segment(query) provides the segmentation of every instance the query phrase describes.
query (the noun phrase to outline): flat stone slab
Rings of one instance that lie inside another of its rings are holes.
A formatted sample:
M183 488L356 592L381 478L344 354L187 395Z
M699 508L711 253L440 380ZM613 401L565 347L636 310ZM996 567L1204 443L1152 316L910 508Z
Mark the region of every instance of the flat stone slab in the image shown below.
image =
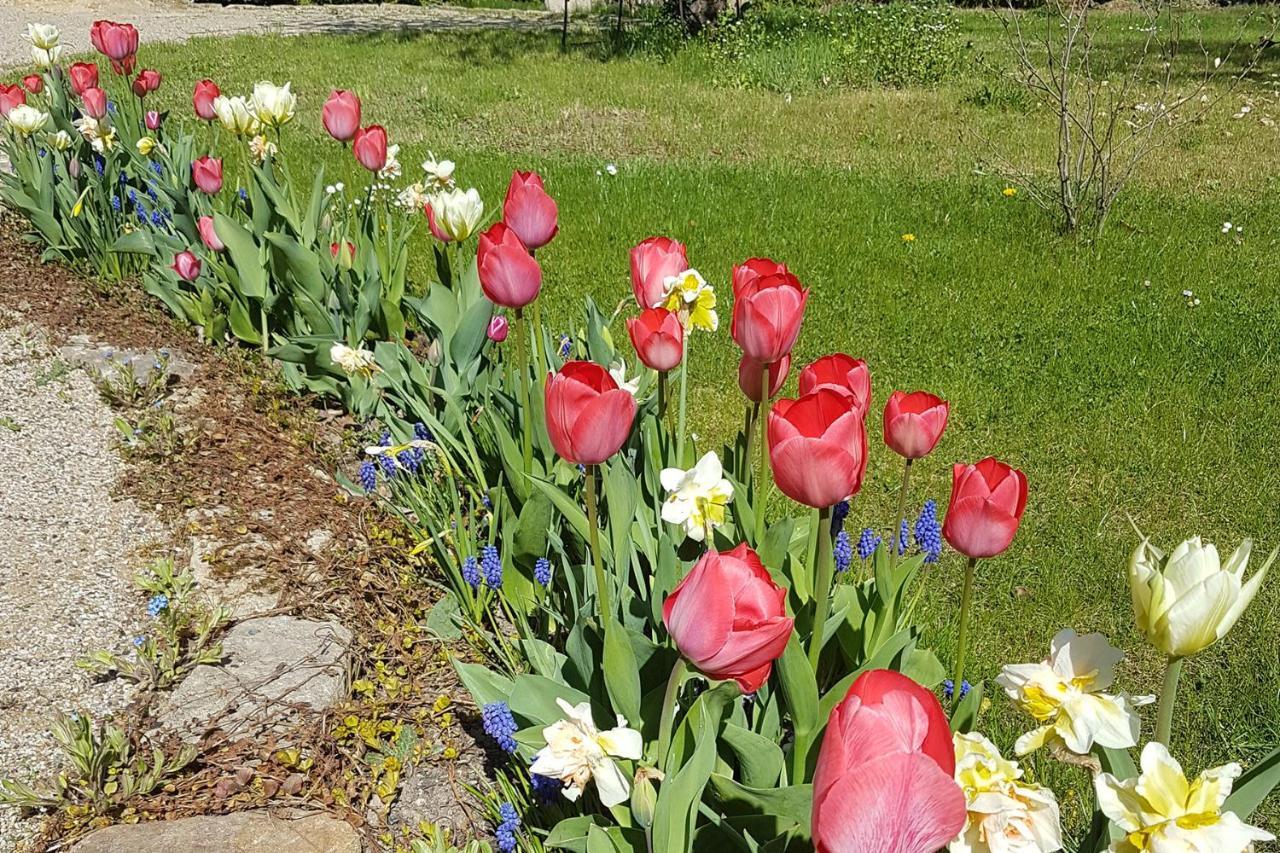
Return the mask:
M351 640L351 632L336 622L317 622L284 615L250 619L233 626L223 638L224 665L200 665L172 692L160 714L161 724L189 738L198 738L206 731L217 727L232 735L248 735L287 724L297 705L320 711L346 698L347 666L346 652Z
M249 811L217 816L200 816L171 821L112 826L93 832L72 848L72 853L288 853L361 853L362 847L359 835L349 824L326 814L313 814L298 818L277 817L263 811Z

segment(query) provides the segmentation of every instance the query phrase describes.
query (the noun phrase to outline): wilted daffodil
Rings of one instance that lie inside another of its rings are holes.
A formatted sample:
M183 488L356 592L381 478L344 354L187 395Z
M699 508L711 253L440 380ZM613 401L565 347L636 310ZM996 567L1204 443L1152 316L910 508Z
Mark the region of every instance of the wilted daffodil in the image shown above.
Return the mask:
M1163 744L1151 741L1143 749L1140 760L1141 773L1138 777L1122 781L1107 772L1094 778L1099 809L1127 834L1107 848L1114 853L1164 853L1168 851L1202 851L1216 853L1242 853L1253 849L1253 842L1275 840L1272 834L1243 822L1237 815L1222 808L1241 769L1240 764L1232 763L1203 771L1193 782L1187 779L1180 764L1171 756Z
M1246 581L1244 576L1251 551L1251 541L1245 540L1223 565L1215 547L1196 537L1180 543L1168 557L1144 539L1133 553L1129 566L1129 579L1137 627L1146 639L1170 657L1179 658L1195 654L1225 636L1255 596L1276 554L1272 553L1265 565Z
M1154 701L1154 697L1131 697L1103 693L1114 682L1114 667L1124 656L1099 633L1078 636L1074 630L1064 629L1053 638L1049 657L1043 662L1005 666L996 680L1009 697L1042 725L1018 738L1015 748L1018 755L1024 755L1047 744L1058 744L1077 754L1087 754L1096 743L1106 747L1123 749L1136 745L1140 721L1133 707Z
M711 531L724 523L726 508L733 498L733 486L723 475L721 462L714 452L708 452L689 470L674 468L664 469L660 475L661 484L668 494L662 508L662 517L664 521L683 526L688 537L696 541L703 541L710 536Z
M980 733L954 734L956 758L956 780L966 796L968 814L964 830L949 846L950 853L1050 853L1063 848L1059 808L1055 795L1050 789L1020 781L1023 774L1017 763L1003 758L995 745Z
M715 310L716 304L716 297L713 289L696 270L689 269L666 279L666 296L661 306L679 314L684 328L688 330L695 328L713 332L718 328L718 316Z
M330 350L330 360L349 376L361 376L368 378L380 371L373 352L360 348L353 348L341 343L334 343Z
M290 82L279 87L268 81L262 81L254 85L252 101L256 118L265 126L279 128L293 119L296 109L297 99L290 89Z
M642 756L643 742L639 732L626 726L626 720L619 715L617 727L603 732L598 730L593 720L589 702L573 706L558 697L557 702L566 717L543 729L543 736L547 745L537 753L530 769L532 773L561 780L564 797L575 802L582 794L587 783L594 779L601 802L608 808L626 801L629 789L628 778L615 763L614 758L636 760Z
M100 120L87 116L74 120L73 125L85 140L89 142L94 151L101 154L113 148L115 141L115 130L105 118Z
M637 376L630 380L626 379L627 368L624 360L618 359L611 364L609 371L610 375L621 389L626 390L634 396L638 391L641 379Z
M255 162L261 164L278 153L278 147L265 136L261 135L256 135L249 141L249 150Z

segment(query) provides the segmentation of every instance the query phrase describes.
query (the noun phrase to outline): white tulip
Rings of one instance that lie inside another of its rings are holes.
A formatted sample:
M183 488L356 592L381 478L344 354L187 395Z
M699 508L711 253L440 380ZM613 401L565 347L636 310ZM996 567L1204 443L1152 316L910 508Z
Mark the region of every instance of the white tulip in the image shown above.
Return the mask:
M31 47L31 53L33 64L40 69L45 70L52 68L59 61L62 51L62 47L58 46L48 49L35 46Z
M951 853L1050 853L1063 849L1059 807L1053 792L1040 786L1021 782L1022 771L1016 762L1004 759L995 745L980 733L954 734L956 758L955 779L965 793L968 813L965 827L948 848Z
M1180 543L1168 557L1144 539L1133 553L1129 566L1129 580L1137 627L1146 639L1167 655L1180 658L1197 653L1226 635L1255 596L1277 552L1272 552L1265 565L1245 582L1244 575L1251 551L1251 541L1245 540L1222 566L1216 547L1196 537Z
M542 733L547 745L536 754L530 772L557 779L563 783L562 792L567 799L574 802L581 796L587 783L594 779L601 802L607 808L626 802L629 789L628 779L618 767L613 758L636 760L642 756L643 742L640 732L627 727L625 718L617 716L617 727L601 732L594 723L588 702L573 706L558 697L557 702L566 717L545 728Z
M253 106L248 99L242 96L229 97L225 96L218 96L213 102L212 106L221 125L227 130L239 136L256 134L259 128L259 122L254 113Z
M483 217L484 205L477 190L473 188L465 190L455 188L438 192L431 197L431 208L436 226L453 240L458 241L466 240L477 228Z
M70 148L72 141L71 136L64 130L60 130L55 133L48 136L48 145L53 149L59 151L65 151Z
M51 118L49 114L27 104L19 104L11 109L7 117L8 122L16 131L24 136L28 137L44 128Z
M252 97L252 102L256 116L264 125L277 128L289 122L295 115L297 99L290 89L291 83L286 83L282 86L277 86L268 81L261 81L255 85Z
M700 542L708 538L714 528L724 523L726 508L733 498L733 487L730 481L724 478L721 463L714 452L708 452L691 469L667 468L660 473L660 482L668 494L662 508L662 517L664 521L683 526L689 538Z
M55 25L47 24L28 23L25 37L34 47L46 50L52 50L60 46L60 31Z
M1015 702L1042 725L1018 738L1015 748L1017 755L1024 755L1048 743L1064 746L1073 753L1088 754L1095 743L1112 748L1128 748L1136 745L1140 721L1133 707L1155 701L1151 696L1133 697L1103 693L1114 682L1114 667L1124 656L1100 634L1078 635L1072 629L1063 629L1053 639L1049 658L1041 662L1005 666L996 681Z

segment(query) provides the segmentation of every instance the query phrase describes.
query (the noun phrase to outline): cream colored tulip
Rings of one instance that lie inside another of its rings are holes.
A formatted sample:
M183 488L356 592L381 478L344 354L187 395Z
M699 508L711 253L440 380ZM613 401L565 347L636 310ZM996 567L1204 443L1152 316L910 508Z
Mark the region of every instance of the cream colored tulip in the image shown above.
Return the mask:
M455 188L433 194L430 203L436 226L453 240L458 241L466 240L476 229L483 217L484 205L477 190L473 188L465 190Z
M542 730L546 746L537 753L530 769L532 773L558 779L563 783L562 792L567 799L575 802L582 794L586 784L594 779L601 803L607 807L618 805L627 799L629 788L627 777L612 758L636 760L641 757L644 743L639 732L626 726L626 719L617 717L617 727L606 731L599 731L594 723L589 702L573 706L559 697L556 702L566 717Z
M261 81L255 85L252 98L252 102L256 116L261 123L269 127L278 128L292 120L295 114L297 101L296 97L290 90L290 82L279 87L268 81Z
M11 109L7 117L9 124L21 135L28 137L44 128L50 120L49 114L27 104L19 104Z
M1246 581L1244 576L1251 551L1251 541L1245 540L1223 565L1215 547L1196 537L1180 543L1168 557L1144 539L1133 553L1129 566L1129 580L1137 627L1147 640L1170 657L1179 658L1195 654L1227 635L1255 596L1277 552L1272 552L1265 565Z
M67 151L71 146L72 140L70 135L64 130L60 130L48 136L48 145L53 149L59 151Z
M1016 762L1004 759L995 745L980 733L954 734L956 758L956 781L966 795L968 813L965 828L949 846L950 853L1051 853L1063 848L1058 802L1052 790L1021 781L1022 771Z
M154 151L157 146L157 142L153 137L145 136L138 139L135 145L138 152L143 156L148 156Z
M212 106L221 125L227 130L239 136L256 134L259 128L259 122L254 113L253 108L249 100L242 96L229 97L220 96L214 99Z
M55 25L47 24L28 23L25 37L34 47L46 50L52 50L60 46L60 31Z

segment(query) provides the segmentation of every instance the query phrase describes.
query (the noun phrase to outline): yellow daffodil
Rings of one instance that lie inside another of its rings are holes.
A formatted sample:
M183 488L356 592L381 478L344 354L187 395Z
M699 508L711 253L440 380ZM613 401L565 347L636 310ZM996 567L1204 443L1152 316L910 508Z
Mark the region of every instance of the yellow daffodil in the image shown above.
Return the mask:
M349 376L360 376L368 378L381 371L375 360L374 353L362 348L353 348L341 343L334 343L330 350L330 360Z
M980 733L954 734L956 758L955 778L966 796L968 813L965 828L949 846L950 853L1051 853L1063 848L1059 808L1054 793L1049 789L1020 781L1023 774L1017 763L1003 758L995 745Z
M700 542L710 537L712 530L724 523L726 508L732 500L733 490L731 482L723 477L722 464L714 452L708 452L691 469L667 468L660 473L661 484L668 494L662 508L662 517L664 521L683 526L689 538Z
M1100 634L1078 635L1072 629L1064 629L1053 638L1049 657L1042 662L1005 666L996 681L1015 702L1042 725L1020 737L1015 746L1017 755L1024 755L1048 743L1060 745L1077 754L1087 754L1095 743L1112 748L1127 748L1136 745L1140 721L1133 707L1154 702L1154 697L1131 697L1103 693L1114 682L1114 667L1124 656Z
M277 86L267 80L255 84L251 101L256 117L262 124L269 127L278 128L292 120L295 115L297 100L290 88L291 84L287 82L282 86Z
M668 310L679 313L687 335L688 330L695 328L713 332L718 329L718 316L716 310L716 297L713 289L696 270L690 269L665 279L666 295L662 304Z
M1175 851L1203 851L1207 853L1241 853L1252 850L1254 842L1275 840L1271 833L1244 823L1237 815L1222 808L1241 769L1240 764L1232 763L1203 771L1194 781L1189 782L1181 766L1162 743L1152 741L1144 747L1140 759L1141 773L1138 777L1122 781L1105 772L1094 779L1099 809L1127 834L1107 848L1114 853L1163 853Z
M94 151L100 154L113 149L115 141L115 130L106 118L100 120L84 116L72 122L74 126L84 139L89 142Z
M91 188L91 185L85 188L79 196L73 206L71 213L73 218L80 216L83 211L83 207L84 201Z
M1251 552L1251 541L1245 540L1223 565L1215 547L1196 537L1183 542L1168 556L1144 539L1131 556L1128 573L1137 627L1146 639L1168 656L1178 658L1195 654L1225 636L1235 624L1255 596L1276 554L1272 552L1265 565L1246 581L1244 575Z
M614 758L635 760L641 757L644 743L639 732L627 727L625 718L617 716L617 727L606 731L599 731L594 723L589 702L573 706L558 697L557 703L566 717L543 730L546 746L537 753L530 769L532 773L557 779L563 783L562 792L567 799L574 802L581 796L587 783L594 778L601 803L608 808L626 801L629 789L628 778L615 763Z

